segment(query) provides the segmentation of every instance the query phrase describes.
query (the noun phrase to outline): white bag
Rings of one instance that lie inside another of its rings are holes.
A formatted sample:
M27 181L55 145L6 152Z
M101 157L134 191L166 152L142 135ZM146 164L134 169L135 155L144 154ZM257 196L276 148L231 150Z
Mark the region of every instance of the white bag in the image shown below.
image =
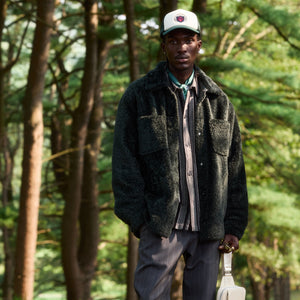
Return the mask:
M235 285L233 277L231 273L232 269L232 252L228 253L224 253L222 256L222 268L223 274L219 290L218 291L216 300L245 300L246 296L246 292L245 288L241 287Z

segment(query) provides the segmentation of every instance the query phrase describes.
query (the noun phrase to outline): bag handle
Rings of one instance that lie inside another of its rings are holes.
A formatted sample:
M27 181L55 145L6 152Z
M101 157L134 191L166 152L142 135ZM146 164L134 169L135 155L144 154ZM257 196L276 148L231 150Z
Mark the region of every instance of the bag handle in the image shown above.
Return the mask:
M223 275L232 275L232 252L228 253L223 253L222 257L223 265Z
M222 256L222 275L221 286L219 287L231 287L235 286L234 280L232 274L232 252L228 253L223 253Z

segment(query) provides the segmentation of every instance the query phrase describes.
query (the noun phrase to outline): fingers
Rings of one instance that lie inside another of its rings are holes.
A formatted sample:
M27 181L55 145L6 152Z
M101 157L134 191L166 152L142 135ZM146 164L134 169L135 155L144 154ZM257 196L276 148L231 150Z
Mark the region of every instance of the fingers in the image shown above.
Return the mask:
M222 252L227 253L234 252L236 250L235 247L230 245L230 244L223 241L220 242L223 244L220 244L219 249Z
M230 246L230 244L226 243L225 242L224 249L228 252L234 252L235 251L235 247L234 246Z
M222 252L227 253L233 252L238 250L239 248L239 241L237 237L230 235L225 235L224 239L220 242L219 250Z

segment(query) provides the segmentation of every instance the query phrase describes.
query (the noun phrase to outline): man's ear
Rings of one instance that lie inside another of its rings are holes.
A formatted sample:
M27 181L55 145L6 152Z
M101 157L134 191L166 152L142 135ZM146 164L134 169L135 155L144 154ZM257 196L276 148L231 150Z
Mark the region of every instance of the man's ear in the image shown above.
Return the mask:
M165 43L163 40L161 43L161 48L164 54L165 54Z
M202 44L202 40L198 40L198 51L200 51Z

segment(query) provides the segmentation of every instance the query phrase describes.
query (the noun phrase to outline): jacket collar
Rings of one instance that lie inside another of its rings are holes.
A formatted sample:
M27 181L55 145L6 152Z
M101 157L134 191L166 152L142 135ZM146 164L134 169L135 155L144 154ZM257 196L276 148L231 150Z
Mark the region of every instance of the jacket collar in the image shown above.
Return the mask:
M145 90L154 90L169 86L170 83L167 72L167 62L163 61L158 64L155 69L152 70L146 75ZM195 70L195 77L197 77L199 88L200 93L204 92L219 95L223 94L222 90L218 87L216 83L209 77L198 67L196 65Z

